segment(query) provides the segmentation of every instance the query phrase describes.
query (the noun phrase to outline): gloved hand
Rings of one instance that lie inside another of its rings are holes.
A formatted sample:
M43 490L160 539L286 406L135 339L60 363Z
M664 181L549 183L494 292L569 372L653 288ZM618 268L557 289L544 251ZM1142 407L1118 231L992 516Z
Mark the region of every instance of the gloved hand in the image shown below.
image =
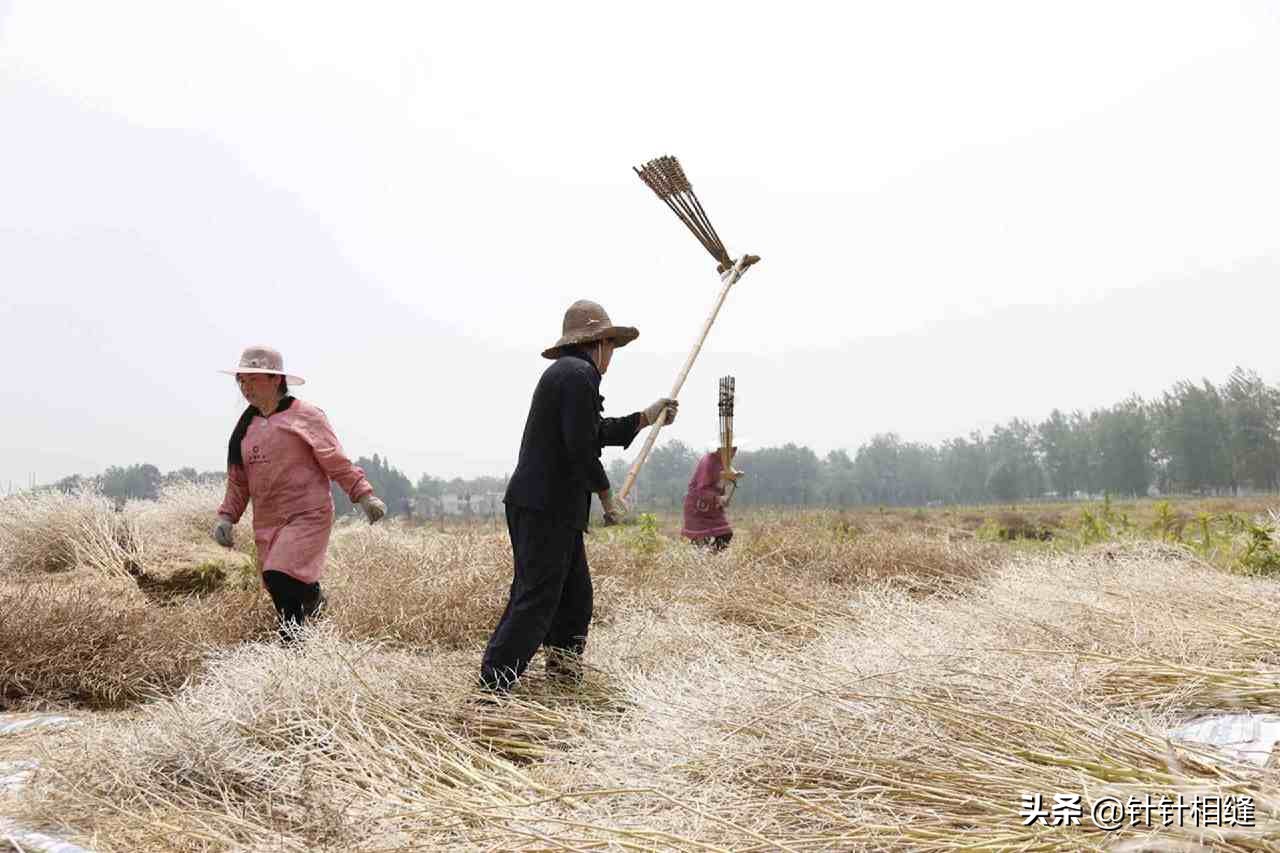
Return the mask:
M605 526L618 525L630 509L625 502L614 498L611 490L600 494Z
M228 519L220 516L217 522L211 532L212 537L216 543L224 547L229 548L233 547L233 523Z
M386 510L385 504L378 498L374 495L370 494L363 497L359 500L359 504L364 511L370 524L376 523L379 520L384 517Z
M674 422L678 409L678 400L663 397L657 400L643 411L645 426L654 425L665 407L668 411L663 425L668 425Z

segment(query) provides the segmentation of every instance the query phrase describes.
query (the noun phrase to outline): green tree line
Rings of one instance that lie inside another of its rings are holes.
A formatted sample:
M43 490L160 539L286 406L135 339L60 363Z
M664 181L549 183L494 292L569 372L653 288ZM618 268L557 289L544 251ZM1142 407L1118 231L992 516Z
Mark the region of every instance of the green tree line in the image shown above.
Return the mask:
M1140 496L1151 493L1236 494L1242 489L1274 492L1280 485L1280 388L1266 384L1255 371L1236 368L1223 383L1181 381L1151 400L1134 395L1111 406L1087 412L1054 410L1041 422L1015 418L984 435L979 430L935 445L905 441L894 432L875 435L852 455L837 449L820 458L809 448L792 444L738 453L734 467L747 472L733 501L737 506L850 505L910 505L1000 502L1093 495ZM697 461L709 447L696 450L676 440L653 449L635 487L641 507L679 507ZM630 461L615 460L610 469L611 481L620 486Z
M363 469L375 492L386 503L388 515L405 515L419 512L426 499L438 500L448 493L461 498L504 492L507 481L505 477L483 476L468 479L457 477L448 480L424 474L414 483L401 471L393 466L387 458L374 454L371 458L361 456L354 463ZM333 490L336 511L340 514L351 511L352 505L348 498L335 484Z
M1135 396L1091 412L1054 410L1041 422L1015 418L985 434L979 431L932 444L904 441L895 432L875 435L852 454L840 448L820 458L812 449L792 443L739 453L734 465L747 473L734 500L736 506L895 505L1002 502L1087 495L1141 496L1157 489L1160 493L1235 494L1241 490L1274 491L1280 488L1280 388L1268 385L1256 372L1237 367L1222 383L1181 381L1150 400ZM503 493L507 478L494 476L444 480L424 473L415 484L386 458L376 455L356 459L392 515L406 514L424 498ZM674 439L652 450L634 491L640 507L679 508L698 459L711 447L697 449ZM152 464L112 467L96 477L71 476L54 485L65 492L90 483L118 499L154 499L163 484L176 481L221 481L225 472L185 468L163 474ZM631 461L616 458L608 469L614 488L621 488ZM340 514L351 510L350 502L335 485L334 500Z
M507 478L490 476L443 479L424 474L415 485L385 457L375 454L371 457L360 456L354 463L363 469L372 486L388 507L388 515L403 515L412 511L418 498L439 498L448 493L462 497L504 492ZM66 493L90 487L115 500L155 500L165 485L183 482L202 483L223 483L227 474L222 470L199 472L195 468L186 467L163 473L153 464L141 463L127 466L111 466L97 476L72 475L59 480L50 487ZM336 511L340 514L350 512L353 504L335 483L332 488Z
M55 482L52 487L67 494L86 488L95 488L103 494L118 500L132 499L155 500L164 485L181 482L222 482L225 478L225 471L214 471L198 472L195 468L185 467L162 474L156 466L148 463L126 466L110 466L102 474L94 476L71 475Z

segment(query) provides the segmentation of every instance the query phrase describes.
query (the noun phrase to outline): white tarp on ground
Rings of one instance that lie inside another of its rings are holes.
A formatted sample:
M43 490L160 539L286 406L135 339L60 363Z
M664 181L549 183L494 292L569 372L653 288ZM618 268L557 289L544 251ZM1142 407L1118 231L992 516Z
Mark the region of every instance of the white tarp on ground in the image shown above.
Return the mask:
M0 842L7 842L9 846L33 853L93 853L90 850L45 834L22 829L7 818L0 816ZM54 715L25 714L21 715L0 714L0 736L13 734L35 728L56 727L73 723L70 718ZM39 765L32 761L0 762L0 793L15 792L23 786Z
M31 853L94 853L85 848L44 834L26 831L18 828L6 819L0 818L0 841L7 841L12 845L15 841L23 851L31 851Z
M11 791L16 791L25 785L30 779L38 765L33 761L14 761L12 762L0 762L0 792Z
M0 735L15 734L32 728L55 727L72 722L70 718L56 715L29 714L21 715L0 714Z
M1262 766L1280 766L1280 753L1273 759L1273 749L1280 740L1280 715L1270 714L1225 713L1204 717L1185 724L1171 731L1169 735L1175 739L1214 747L1240 761Z

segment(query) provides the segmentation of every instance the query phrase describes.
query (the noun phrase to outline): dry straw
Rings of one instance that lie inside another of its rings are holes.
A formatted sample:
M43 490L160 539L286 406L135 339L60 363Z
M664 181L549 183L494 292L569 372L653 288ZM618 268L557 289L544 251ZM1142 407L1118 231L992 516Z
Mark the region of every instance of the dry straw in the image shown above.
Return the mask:
M1178 549L1135 546L1001 558L989 547L912 534L857 533L832 515L758 517L725 554L710 554L631 528L596 532L589 543L601 620L591 628L586 687L569 691L541 680L537 664L515 698L485 702L472 691L480 646L509 580L509 547L499 534L353 528L334 536L329 574L334 610L298 649L278 648L266 624L227 614L265 614L252 592L229 589L166 603L99 584L105 615L73 597L74 583L39 586L19 603L53 631L60 609L85 624L105 655L68 629L47 646L25 645L5 663L9 679L71 677L76 661L105 674L99 691L131 711L94 719L72 738L49 740L29 796L12 809L27 824L67 832L101 850L945 850L1105 850L1119 843L1155 843L1146 849L1275 850L1277 770L1245 765L1163 736L1175 723L1212 709L1264 703L1274 696L1275 585L1219 572ZM1026 793L1132 796L1213 793L1254 798L1258 826L1210 832L1146 824L1106 833L1085 817L1080 826L1023 826L1017 808ZM190 646L174 646L179 625L192 633ZM3 622L4 636L23 636L20 623ZM159 674L149 693L127 687ZM109 623L128 641L105 640Z

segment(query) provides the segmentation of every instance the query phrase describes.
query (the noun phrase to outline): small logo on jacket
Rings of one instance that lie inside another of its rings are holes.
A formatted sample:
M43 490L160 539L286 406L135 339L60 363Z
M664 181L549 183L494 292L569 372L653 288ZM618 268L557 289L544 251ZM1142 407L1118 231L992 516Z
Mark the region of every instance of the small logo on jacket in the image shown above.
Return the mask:
M245 459L246 464L250 465L257 464L265 464L269 462L269 459L259 446L254 445Z

